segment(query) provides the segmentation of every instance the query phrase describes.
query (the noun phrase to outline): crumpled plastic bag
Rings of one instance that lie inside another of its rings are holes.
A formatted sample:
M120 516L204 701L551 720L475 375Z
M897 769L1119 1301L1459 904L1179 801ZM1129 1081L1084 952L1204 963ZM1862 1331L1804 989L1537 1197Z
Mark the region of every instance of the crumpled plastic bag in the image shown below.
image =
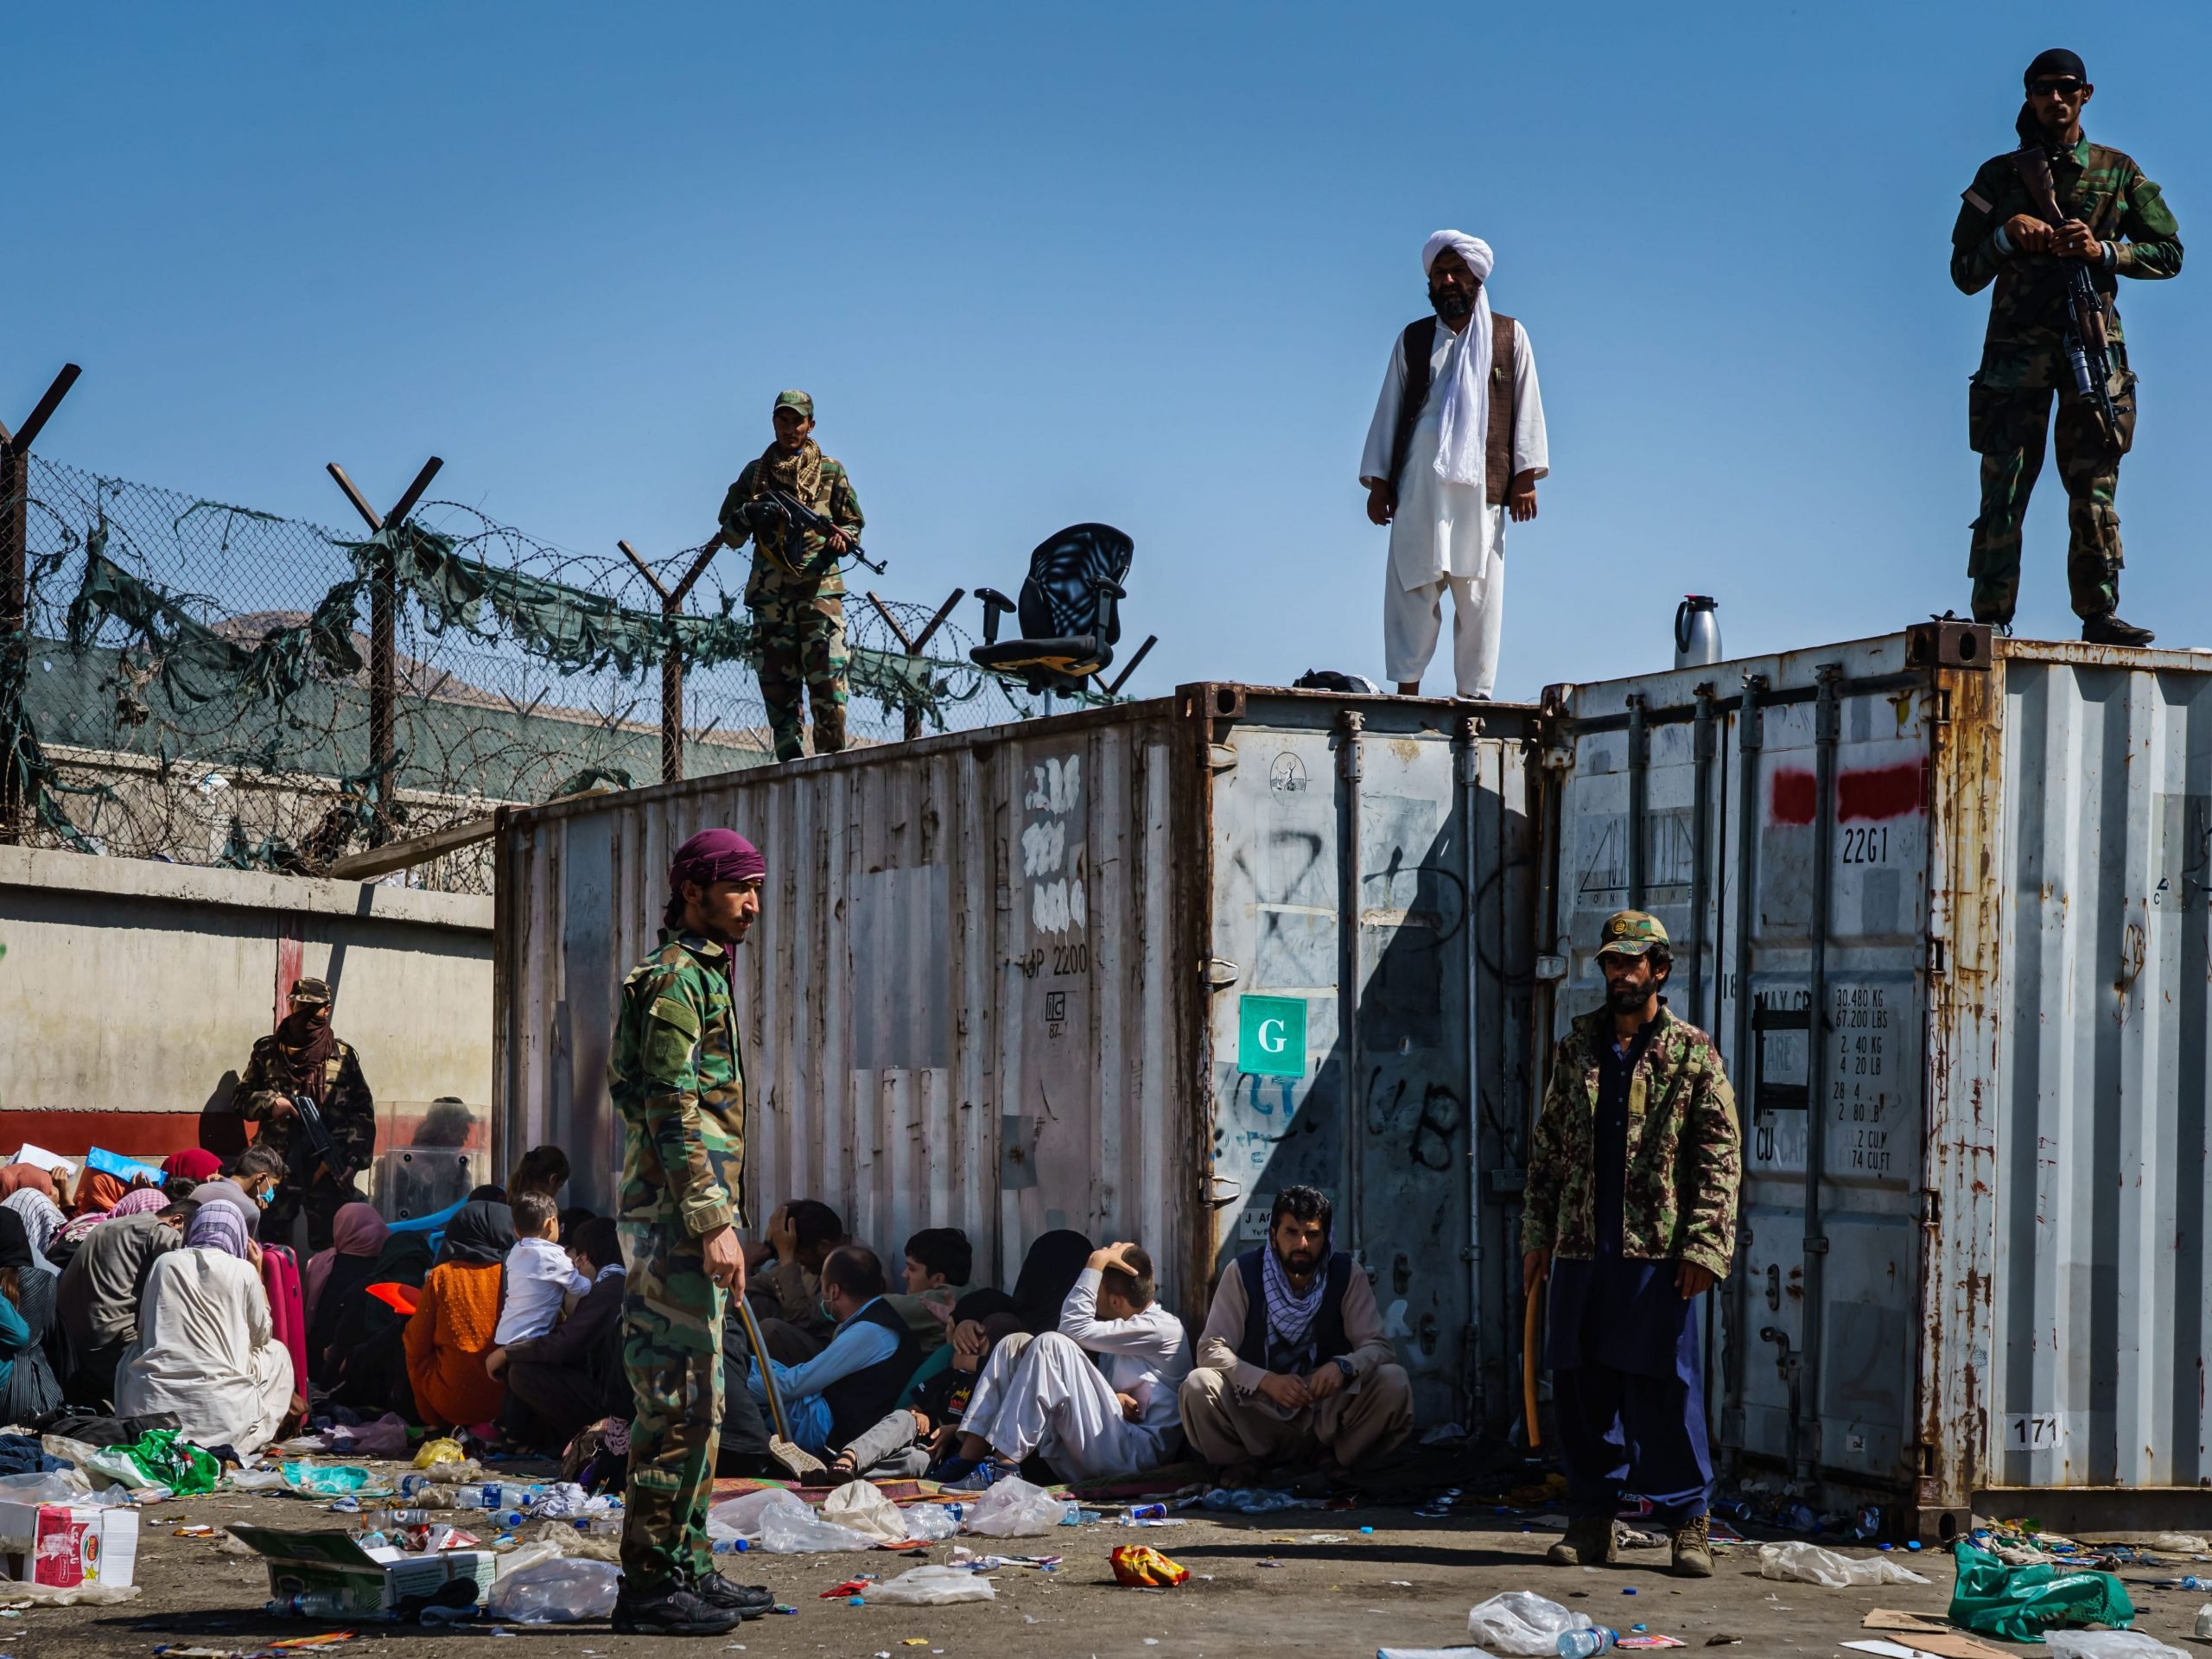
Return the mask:
M2212 1541L2201 1535L2169 1531L2158 1533L2150 1539L2148 1548L2155 1551L2185 1554L2204 1554L2212 1551Z
M904 1542L910 1537L904 1516L876 1486L865 1480L853 1480L836 1489L820 1508L821 1518L868 1535L886 1543Z
M167 1487L175 1497L197 1496L213 1490L221 1471L213 1456L179 1439L177 1429L149 1430L130 1446L115 1446L94 1450L79 1465L89 1474L102 1474L135 1491L156 1486Z
M789 1554L874 1549L883 1541L873 1535L824 1520L801 1500L793 1499L798 1513L780 1505L769 1509L763 1517L760 1544L771 1553Z
M1067 1503L1020 1477L1012 1474L991 1485L967 1512L963 1529L969 1533L995 1536L1032 1535L1051 1532L1058 1527L1068 1507Z
M914 1504L900 1511L907 1538L917 1541L935 1542L950 1539L958 1533L960 1522L943 1504L923 1503Z
M1931 1580L1901 1566L1888 1555L1852 1558L1804 1541L1762 1544L1759 1554L1760 1574L1767 1580L1801 1582L1832 1588L1866 1586L1905 1583L1927 1584Z
M1963 1539L1954 1546L1958 1572L1948 1616L1953 1624L1974 1632L2014 1641L2037 1642L2053 1627L2095 1624L2123 1628L2131 1624L2136 1612L2120 1580L2103 1571L2061 1573L2051 1565L2008 1567Z
M418 1449L413 1459L413 1466L418 1470L429 1470L442 1463L461 1463L468 1460L461 1443L450 1438L438 1438L425 1441Z
M408 1453L407 1424L396 1414L389 1412L371 1422L334 1428L329 1434L331 1450L344 1457L385 1459L404 1459Z
M585 1559L537 1561L499 1578L493 1587L485 1616L493 1621L531 1624L592 1620L607 1618L614 1610L620 1570L617 1564Z
M280 1469L242 1469L227 1473L222 1483L224 1490L244 1491L262 1491L287 1489L288 1484Z
M2053 1659L2192 1659L2185 1650L2158 1642L2143 1633L2128 1630L2051 1630L2046 1638Z
M81 1471L75 1469L63 1469L0 1477L0 1501L35 1503L67 1503L84 1502L90 1491L90 1483Z
M1469 1615L1469 1630L1478 1644L1495 1653L1513 1656L1555 1656L1560 1634L1593 1627L1593 1621L1586 1614L1572 1611L1534 1592L1516 1591L1500 1593L1473 1607Z
M808 1506L791 1491L781 1487L768 1487L711 1505L706 1521L710 1537L760 1539L766 1516L773 1508L804 1511Z
M582 1486L574 1482L563 1481L554 1483L531 1499L526 1507L533 1517L552 1519L572 1519L587 1514L590 1497Z
M283 1464L283 1471L285 1481L295 1491L316 1496L340 1497L360 1494L371 1481L368 1470L356 1465L317 1465L303 1461Z
M987 1577L947 1566L927 1565L913 1568L895 1579L870 1586L864 1599L870 1604L938 1605L995 1599L995 1587Z

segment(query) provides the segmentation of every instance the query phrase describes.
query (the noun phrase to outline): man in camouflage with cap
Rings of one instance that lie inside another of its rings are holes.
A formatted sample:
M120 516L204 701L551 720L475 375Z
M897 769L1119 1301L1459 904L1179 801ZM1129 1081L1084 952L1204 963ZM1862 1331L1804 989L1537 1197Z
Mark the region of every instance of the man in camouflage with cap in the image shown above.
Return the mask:
M1619 912L1603 925L1598 957L1607 990L1604 1007L1577 1018L1555 1050L1530 1150L1522 1229L1525 1293L1551 1277L1544 1360L1551 1367L1570 1526L1548 1558L1555 1565L1608 1565L1616 1560L1615 1515L1624 1490L1647 1497L1672 1533L1674 1572L1681 1576L1711 1576L1707 1510L1712 1481L1694 1315L1695 1300L1730 1271L1741 1171L1736 1103L1711 1038L1669 1014L1661 992L1672 967L1665 927L1643 912Z
M733 830L715 828L695 834L675 852L659 941L625 977L610 1050L609 1092L626 1128L618 1214L627 1272L622 1322L624 1365L633 1394L618 1597L612 1618L615 1632L715 1636L768 1611L773 1600L764 1589L733 1585L715 1570L706 1529L723 1409L722 1336L728 1299L746 1294L745 1256L736 1232L741 1216L746 1105L744 1068L731 985L734 951L759 915L766 865L758 849Z
M299 977L290 988L288 1013L273 1033L257 1039L233 1094L245 1119L260 1124L257 1142L287 1155L289 1172L260 1218L261 1240L289 1247L293 1245L296 1217L305 1211L309 1252L332 1248L334 1217L342 1205L362 1198L353 1179L373 1161L376 1108L354 1047L336 1038L331 1024L335 999L327 982L320 977ZM334 1159L308 1160L294 1148L300 1114L295 1101L302 1095L313 1103L334 1147Z
M2118 278L2160 279L2177 275L2183 257L2176 221L2158 188L2127 155L2083 137L2081 117L2094 92L2080 57L2059 48L2039 54L2025 71L2026 101L2015 124L2024 148L1986 161L1966 193L1953 232L1952 280L1967 295L1995 283L1983 356L1969 388L1969 437L1980 460L1981 510L1974 524L1969 566L1974 619L2009 629L2018 597L2024 516L2040 467L2056 391L2056 458L2069 504L2069 587L2085 641L2119 645L2148 645L2153 632L2117 617L2121 543L2114 501L2120 459L2133 445L2137 376L2130 370L2114 296ZM2108 431L2095 398L2079 396L2066 351L2069 264L2087 264L2109 344L2113 429Z
M849 480L841 463L823 454L811 435L816 423L811 398L803 391L784 391L772 406L775 438L760 457L747 463L727 493L712 545L740 548L751 537L757 549L745 596L755 628L760 684L779 761L798 758L804 752L802 694L812 702L814 753L836 753L846 746L847 652L838 558L856 544L864 521ZM836 527L826 533L798 528L772 499L778 492L790 496Z

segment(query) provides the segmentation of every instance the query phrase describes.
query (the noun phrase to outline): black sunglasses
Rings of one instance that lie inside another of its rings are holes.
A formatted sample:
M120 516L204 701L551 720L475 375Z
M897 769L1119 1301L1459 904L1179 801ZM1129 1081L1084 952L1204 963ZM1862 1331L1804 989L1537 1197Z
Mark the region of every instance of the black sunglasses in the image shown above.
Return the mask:
M2030 91L2032 94L2072 99L2082 91L2086 83L2072 77L2039 79L2031 84Z

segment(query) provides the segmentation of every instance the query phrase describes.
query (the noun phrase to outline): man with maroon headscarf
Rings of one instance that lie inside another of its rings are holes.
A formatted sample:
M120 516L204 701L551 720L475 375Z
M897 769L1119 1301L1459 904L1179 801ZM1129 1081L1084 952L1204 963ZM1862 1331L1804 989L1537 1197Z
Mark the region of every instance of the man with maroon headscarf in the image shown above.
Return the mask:
M734 1585L715 1571L706 1528L722 1412L722 1332L728 1298L746 1294L745 1261L740 1240L746 1101L742 1058L734 1010L731 954L758 916L766 868L760 851L735 831L715 828L694 835L677 850L670 872L670 895L658 944L626 976L611 1046L610 1096L625 1121L625 1156L617 1213L627 1267L622 1319L624 1363L635 1402L628 1458L620 1580L612 1624L617 1633L716 1636L774 1605L766 1589Z
M293 1167L263 1213L259 1230L263 1242L291 1246L296 1216L306 1211L309 1253L333 1247L333 1220L339 1209L362 1198L353 1179L374 1158L375 1107L354 1047L336 1038L331 1024L334 1000L330 986L320 977L301 977L291 986L289 1011L273 1034L257 1039L234 1093L245 1117L259 1124L257 1141L288 1155ZM299 1114L294 1100L302 1095L313 1102L334 1145L334 1159L313 1160L291 1156Z

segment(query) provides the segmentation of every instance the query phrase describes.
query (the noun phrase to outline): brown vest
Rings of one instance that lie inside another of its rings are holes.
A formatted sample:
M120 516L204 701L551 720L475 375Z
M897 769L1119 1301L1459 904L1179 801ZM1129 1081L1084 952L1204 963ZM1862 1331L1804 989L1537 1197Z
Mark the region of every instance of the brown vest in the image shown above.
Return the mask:
M1512 472L1512 447L1516 414L1516 385L1513 371L1514 318L1493 311L1490 403L1484 472L1485 496L1492 505L1505 502ZM1395 493L1403 467L1409 440L1430 391L1432 356L1438 319L1433 315L1408 324L1401 337L1406 368L1403 393L1397 417L1389 477Z

